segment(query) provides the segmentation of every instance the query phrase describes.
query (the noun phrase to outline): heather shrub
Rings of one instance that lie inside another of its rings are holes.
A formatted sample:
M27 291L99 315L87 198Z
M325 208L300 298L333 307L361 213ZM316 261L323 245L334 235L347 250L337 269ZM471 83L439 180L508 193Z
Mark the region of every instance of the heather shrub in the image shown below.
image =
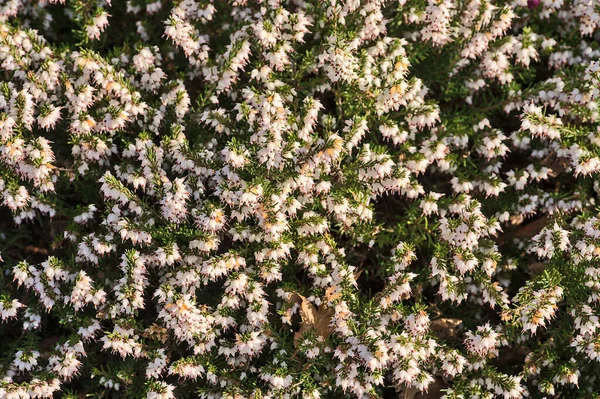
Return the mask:
M0 361L0 398L492 398L591 398L600 396L600 262L599 178L600 166L600 6L593 0L285 0L68 0L5 0L0 2Z

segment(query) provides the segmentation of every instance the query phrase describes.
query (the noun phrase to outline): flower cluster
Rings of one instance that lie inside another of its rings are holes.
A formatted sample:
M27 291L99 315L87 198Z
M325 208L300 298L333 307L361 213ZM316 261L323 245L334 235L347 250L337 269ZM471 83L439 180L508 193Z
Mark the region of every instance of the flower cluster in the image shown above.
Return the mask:
M597 217L600 164L600 12L594 1L530 0L305 0L174 0L13 0L0 3L0 246L0 338L0 398L103 397L188 398L251 398L408 397L419 391L447 398L597 397L600 393L596 372L600 361L600 221Z

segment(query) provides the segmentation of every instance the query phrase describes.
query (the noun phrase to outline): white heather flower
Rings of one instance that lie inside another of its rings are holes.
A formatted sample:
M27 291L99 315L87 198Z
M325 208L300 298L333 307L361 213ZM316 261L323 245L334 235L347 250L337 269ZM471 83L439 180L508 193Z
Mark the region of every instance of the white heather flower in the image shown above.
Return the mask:
M86 27L86 31L88 38L92 40L99 39L100 35L105 29L108 25L108 20L109 14L104 11L99 14L93 17L89 24Z
M146 393L146 399L172 399L176 397L173 392L175 388L174 386L166 383L162 381L157 381L159 382L154 383L151 389Z
M437 46L442 46L452 41L453 41L450 29L451 12L454 7L453 3L449 1L428 0L428 5L426 9L426 14L425 26L421 31L421 33L423 40L430 41Z
M423 334L427 332L429 328L429 318L427 314L423 311L422 311L417 314L410 314L405 320L405 326L413 335L418 336Z
M466 337L465 342L468 351L479 355L480 356L484 357L496 350L497 345L499 344L498 337L498 332L497 334L487 322L486 324L477 328L477 335L469 331L465 333Z
M146 378L153 378L158 379L166 368L167 364L167 361L165 353L165 349L161 348L155 354L155 358L150 362L146 368Z
M13 301L5 300L0 302L0 320L4 321L10 318L16 318L18 309L25 306L16 299L11 300Z
M31 371L38 364L37 361L40 355L40 352L34 350L32 351L24 351L20 350L16 352L14 361L13 363L19 371Z
M46 129L52 129L60 118L60 114L62 107L50 106L49 110L45 115L40 114L37 119L37 121L40 127Z
M419 206L422 210L424 215L430 215L433 213L438 213L438 206L437 202L444 194L438 193L430 192L421 202Z

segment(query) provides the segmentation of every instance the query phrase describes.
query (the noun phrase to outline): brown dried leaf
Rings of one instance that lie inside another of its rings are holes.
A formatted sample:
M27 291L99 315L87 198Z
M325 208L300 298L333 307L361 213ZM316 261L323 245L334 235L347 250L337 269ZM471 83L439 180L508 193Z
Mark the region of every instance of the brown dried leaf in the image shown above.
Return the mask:
M556 152L552 151L541 162L542 165L547 167L551 170L549 174L551 177L555 177L564 172L569 165L565 158L559 157L557 156Z
M361 276L364 271L364 269L362 269L360 270L355 273L354 274L354 279L357 280Z
M404 387L402 388L397 388L396 391L398 394L397 398L402 399L414 399L418 392L420 391L416 389L408 387Z
M337 287L333 286L327 289L325 293L325 297L328 302L331 302L342 297L342 292L334 293Z
M29 253L43 255L48 256L49 252L47 248L40 247L29 244L30 245L25 246L24 248L24 252Z
M321 336L326 339L332 334L332 329L328 326L334 314L334 310L322 304L320 305L318 309L302 295L295 293L291 295L294 299L299 298L301 302L300 307L300 317L301 315L300 329L294 334L294 341L295 345L298 345L304 333L311 330L315 331L317 335Z
M439 338L444 339L451 339L457 336L459 326L463 321L459 319L447 318L439 318L431 321L430 326L431 331Z
M547 214L540 217L515 229L499 236L497 241L501 243L504 242L509 241L515 238L530 238L538 234L546 225L548 218Z
M288 303L292 304L301 300L301 296L297 293L293 293L289 296L288 301Z
M528 268L530 273L534 274L538 274L542 272L546 267L546 264L542 262L533 262L535 263L531 263Z
M443 389L446 389L450 386L442 380L442 378L437 377L433 383L429 385L427 392L420 392L415 395L414 399L436 399L441 398L444 394Z
M541 217L536 219L531 222L524 225L513 233L513 237L526 238L530 238L538 234L547 224L548 216L544 215Z
M151 325L142 332L142 337L160 341L162 343L167 343L169 335L167 329L154 323Z

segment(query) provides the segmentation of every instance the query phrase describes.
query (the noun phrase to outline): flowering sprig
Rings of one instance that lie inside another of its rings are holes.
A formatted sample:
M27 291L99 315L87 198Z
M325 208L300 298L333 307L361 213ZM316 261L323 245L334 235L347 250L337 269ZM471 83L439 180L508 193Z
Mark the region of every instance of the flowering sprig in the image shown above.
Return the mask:
M0 275L0 332L9 349L0 358L0 396L37 398L103 392L126 397L169 398L196 394L200 397L386 397L389 384L407 394L446 384L445 398L564 396L583 386L591 393L598 391L594 368L597 361L600 225L594 216L600 187L596 178L600 168L598 94L600 55L593 40L599 20L597 9L584 2L462 0L251 2L245 1L49 1L10 1L0 6L0 238L7 273ZM520 356L516 367L505 366L514 351ZM441 334L439 324L462 326ZM21 248L22 234L33 237ZM13 223L21 229L12 239Z

